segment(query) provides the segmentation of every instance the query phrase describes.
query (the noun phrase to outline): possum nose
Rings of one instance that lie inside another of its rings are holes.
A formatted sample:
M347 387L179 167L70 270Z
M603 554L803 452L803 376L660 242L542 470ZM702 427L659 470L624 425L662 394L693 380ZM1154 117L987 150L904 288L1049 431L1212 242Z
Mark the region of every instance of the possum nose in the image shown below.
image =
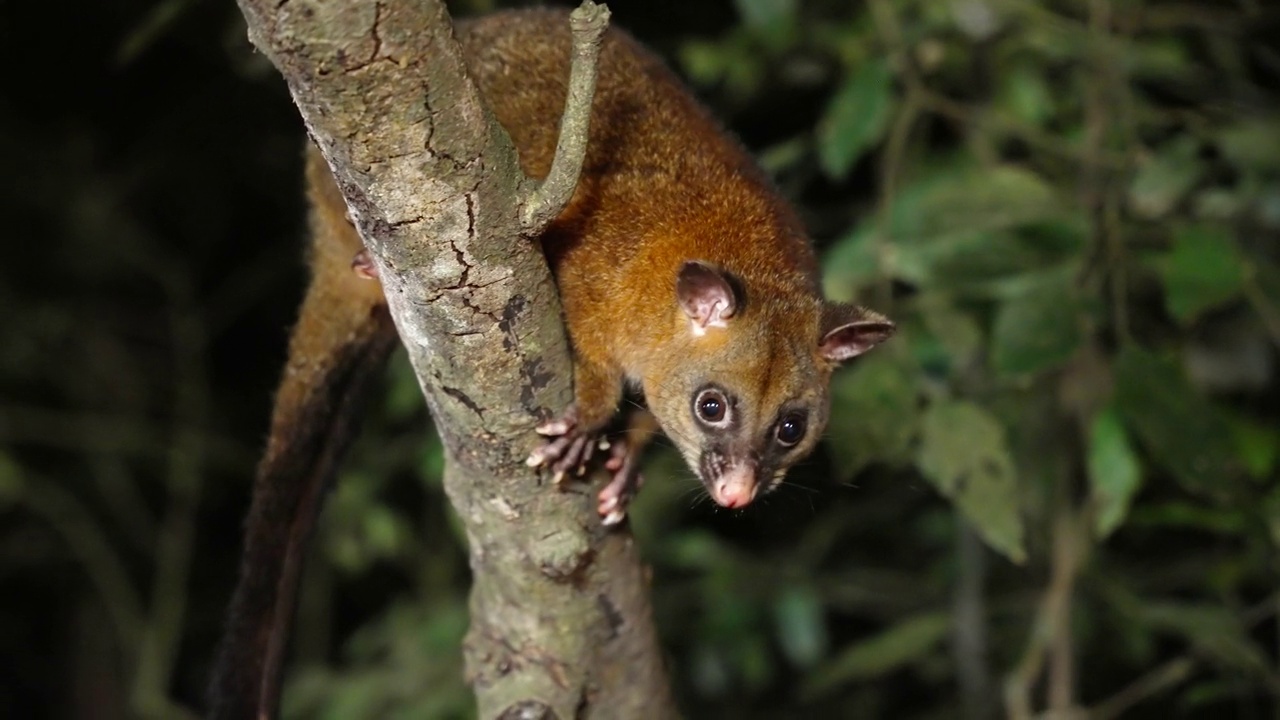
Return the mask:
M713 499L720 505L727 508L737 508L747 506L753 499L758 487L753 473L749 468L731 470L713 483L712 493Z

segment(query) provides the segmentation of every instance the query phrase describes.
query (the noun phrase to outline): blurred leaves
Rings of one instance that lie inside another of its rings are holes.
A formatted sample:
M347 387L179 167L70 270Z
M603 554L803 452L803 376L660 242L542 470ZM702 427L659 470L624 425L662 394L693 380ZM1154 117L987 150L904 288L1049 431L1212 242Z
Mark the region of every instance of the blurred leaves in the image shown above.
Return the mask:
M342 720L346 718L385 718L457 720L474 716L474 697L462 682L462 659L459 647L467 628L468 616L462 597L443 606L423 603L399 603L362 629L350 640L344 654L348 657L348 667L339 673L319 665L300 668L284 696L282 712L283 718L312 718L316 720Z
M1096 510L1094 529L1099 538L1105 538L1124 522L1133 498L1139 488L1141 477L1141 466L1129 440L1119 414L1112 408L1107 408L1095 418L1089 432L1088 461L1088 473L1091 486L1091 494Z
M1223 155L1232 165L1251 171L1273 171L1280 170L1280 136L1277 132L1276 119L1272 118L1243 118L1222 128L1218 137L1218 146Z
M1052 116L1055 104L1051 89L1044 75L1035 64L1024 62L1015 65L1002 75L1002 83L999 101L1000 105L1009 109L1010 113L1021 121L1034 125L1041 125Z
M943 494L952 500L986 542L1015 562L1026 560L1016 474L1006 441L1003 427L991 414L976 404L962 401L933 404L925 413L919 462L921 471Z
M1223 418L1193 390L1175 362L1131 345L1122 351L1116 361L1116 407L1133 427L1139 439L1156 460L1189 491L1203 496L1220 497L1231 489L1223 480L1231 475L1231 467L1234 461L1230 432Z
M807 697L819 696L848 683L875 679L925 658L946 638L951 628L951 618L945 613L929 613L908 618L877 635L851 645L815 671L801 691Z
M797 0L734 0L734 4L745 26L759 28L765 28L790 21L795 17L798 4Z
M837 242L827 255L825 287L837 299L848 298L880 273L931 289L973 289L983 283L1038 267L1046 258L1056 258L1070 249L1029 235L1024 239L1013 231L1063 220L1067 215L1051 186L1032 171L1012 165L981 169L950 157L904 187L894 199L888 219L870 218L859 224L853 232ZM877 260L875 243L887 240L891 242L883 253L884 262ZM1074 244L1074 236L1066 234L1067 242Z
M1194 225L1179 229L1174 235L1172 252L1160 263L1166 290L1166 303L1171 314L1181 322L1191 322L1208 310L1238 297L1243 289L1243 265L1231 236L1224 228L1204 225Z
M1062 365L1073 355L1081 339L1081 305L1071 276L1062 272L1050 272L1024 283L1002 301L995 317L992 339L993 364L997 372L1007 375L1033 374Z
M23 492L24 480L21 468L8 453L0 452L0 511L4 510L9 505L19 500Z
M1167 215L1197 183L1205 169L1198 156L1199 146L1195 138L1183 136L1158 155L1147 159L1140 164L1129 189L1129 202L1134 212L1139 218L1154 219Z
M876 57L850 72L843 85L833 97L818 127L819 158L824 172L836 179L843 179L866 150L882 139L894 110L894 100L892 90L893 76L885 59Z
M904 466L912 460L912 449L920 423L920 405L917 373L909 361L904 361L903 354L887 347L883 352L873 353L860 363L857 372L842 373L833 378L832 388L833 406L827 434L840 440L831 446L841 477L849 477L867 464L878 461L896 466Z
M1233 673L1242 673L1267 680L1274 671L1260 648L1249 639L1246 629L1235 614L1220 605L1154 602L1147 605L1141 612L1142 620L1158 630L1179 635L1193 646Z
M820 597L811 589L796 587L785 590L775 605L775 614L778 627L778 641L784 653L793 664L800 667L810 667L825 654L828 635L825 625L824 612Z

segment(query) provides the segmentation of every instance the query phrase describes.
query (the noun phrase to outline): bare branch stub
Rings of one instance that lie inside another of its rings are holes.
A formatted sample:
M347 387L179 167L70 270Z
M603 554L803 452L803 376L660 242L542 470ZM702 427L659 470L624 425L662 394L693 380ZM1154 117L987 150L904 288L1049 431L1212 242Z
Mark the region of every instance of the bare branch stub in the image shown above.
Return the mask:
M553 162L547 177L533 189L523 203L521 222L528 234L536 234L557 216L572 197L586 153L589 135L590 117L597 76L597 62L601 44L610 16L607 6L584 0L583 4L574 10L570 18L573 42L570 76L558 142Z

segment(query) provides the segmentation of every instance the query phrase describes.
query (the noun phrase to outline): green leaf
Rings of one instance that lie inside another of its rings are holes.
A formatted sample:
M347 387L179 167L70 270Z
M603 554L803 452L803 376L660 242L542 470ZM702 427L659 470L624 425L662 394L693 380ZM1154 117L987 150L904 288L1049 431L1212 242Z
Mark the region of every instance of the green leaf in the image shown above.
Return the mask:
M0 511L8 505L21 499L24 492L24 476L21 468L13 458L7 453L0 451Z
M1244 417L1231 417L1229 422L1236 453L1251 476L1260 480L1268 478L1280 459L1280 430L1273 426L1260 423Z
M1226 535L1240 535L1248 530L1245 517L1236 509L1223 509L1187 502L1176 501L1158 504L1144 504L1134 508L1129 515L1128 524L1135 527L1193 529L1210 533Z
M966 235L939 236L924 242L914 242L908 239L895 243L888 268L893 276L936 290L969 291L996 280L1037 266L1037 256L1008 233L988 233L979 231Z
M850 74L830 102L817 128L819 161L824 171L832 178L843 179L866 150L880 141L894 112L893 75L886 58L877 58L863 64Z
M859 290L872 284L881 274L880 262L877 258L876 234L873 225L866 224L836 242L826 254L823 261L823 287L826 297L839 302L854 302Z
M910 209L915 216L895 218L894 238L930 239L961 236L1005 230L1060 217L1065 210L1053 189L1042 176L1028 169L1012 165L1002 165L994 167L963 167L942 172L924 187L918 208Z
M769 28L782 23L788 23L795 18L797 11L797 0L735 0L734 4L745 25L756 28Z
M363 539L372 557L389 557L394 555L401 549L410 533L403 519L388 507L374 504L363 517Z
M1221 605L1182 603L1148 603L1142 611L1142 619L1154 627L1170 631L1182 636L1200 651L1210 656L1228 669L1249 674L1255 677L1268 677L1271 672L1269 663L1257 645L1251 641L1242 623L1230 609Z
M1260 223L1270 230L1280 228L1280 183L1268 183L1258 193L1256 215ZM1273 297L1280 297L1280 292L1273 293Z
M833 299L850 300L858 289L886 273L892 277L936 290L972 287L992 279L1023 272L1077 253L1081 235L1076 217L1062 203L1051 186L1040 175L1014 165L978 168L965 161L953 160L927 170L895 195L887 220L874 213L834 245L826 257L824 287ZM1025 240L1012 232L1027 229ZM890 238L881 248L878 240L882 237Z
M721 540L708 532L698 531L689 531L677 535L665 544L666 556L665 563L676 568L704 571L721 567L732 557Z
M1176 362L1131 345L1122 349L1116 361L1116 406L1148 450L1188 491L1204 495L1221 496L1231 478L1234 453L1229 429L1222 417L1192 388Z
M832 381L832 412L826 435L831 440L829 446L841 477L848 478L867 464L878 461L891 465L903 466L910 462L912 444L917 436L920 422L918 372L912 363L904 360L899 352L891 352L885 348L862 359L855 367L837 374Z
M115 60L119 66L129 66L143 53L174 32L174 27L197 4L192 0L163 0L151 5L149 10L145 15L129 32L117 48Z
M942 293L922 293L919 303L921 316L927 329L937 340L949 358L951 368L965 368L982 348L983 336L976 320L969 314L956 307L954 299Z
M388 389L385 395L385 411L388 418L393 421L400 421L423 414L426 408L421 388L405 353L393 353L388 372Z
M808 667L818 661L826 652L828 638L823 607L819 598L811 587L793 586L784 590L774 606L774 611L779 644L787 657L795 666Z
M802 690L802 696L810 701L852 681L877 678L925 659L945 640L951 629L950 617L945 613L926 613L912 617L871 638L855 644L842 652L822 667L814 672Z
M1170 313L1185 324L1193 321L1203 312L1238 297L1242 292L1244 272L1243 265L1232 236L1225 228L1208 225L1194 225L1182 228L1175 233L1173 251L1159 264L1166 287L1166 304Z
M713 645L705 643L697 646L692 652L691 673L691 679L699 694L703 696L714 697L722 695L728 691L731 680L729 666L722 654Z
M434 489L442 488L445 465L445 454L443 444L436 433L432 433L422 441L420 450L417 475L425 485Z
M1090 429L1087 462L1092 498L1097 510L1094 526L1095 533L1100 538L1105 538L1124 522L1133 497L1139 487L1141 478L1141 466L1132 448L1119 414L1114 408L1108 407L1095 417Z
M1262 506L1262 514L1267 520L1266 522L1268 531L1273 546L1280 546L1280 487L1275 487L1269 496L1264 499Z
M1178 38L1155 33L1151 38L1136 39L1118 46L1124 54L1123 61L1127 68L1135 77L1146 78L1170 78L1186 81L1195 71L1192 56L1185 43Z
M1224 157L1237 167L1258 171L1274 170L1280 168L1280 117L1273 116L1268 117L1244 119L1222 130L1218 140L1218 146Z
M1020 291L1002 302L995 318L992 341L993 364L999 374L1010 376L1034 374L1060 366L1073 355L1080 342L1081 303L1075 288L1072 273L1056 271L1027 277L1035 279L1023 285Z
M1249 199L1244 193L1234 188L1230 189L1217 187L1210 187L1197 192L1194 199L1194 217L1206 221L1230 221L1240 215Z
M1195 186L1203 172L1204 167L1198 156L1199 146L1193 137L1181 136L1156 156L1147 158L1140 164L1129 189L1129 204L1136 216L1149 219L1156 219L1168 214L1181 199Z
M1029 63L1021 63L1003 74L1000 104L1008 108L1012 115L1025 123L1038 126L1043 124L1052 115L1054 107L1053 96L1040 67Z
M726 70L727 62L730 58L729 53L720 43L701 41L690 41L682 44L679 51L680 65L691 81L699 85L712 85L722 78Z
M942 494L951 499L988 544L1015 562L1021 563L1026 559L1022 539L1023 534L1016 475L1003 427L992 415L976 404L964 401L949 401L932 405L925 413L919 463L922 472Z

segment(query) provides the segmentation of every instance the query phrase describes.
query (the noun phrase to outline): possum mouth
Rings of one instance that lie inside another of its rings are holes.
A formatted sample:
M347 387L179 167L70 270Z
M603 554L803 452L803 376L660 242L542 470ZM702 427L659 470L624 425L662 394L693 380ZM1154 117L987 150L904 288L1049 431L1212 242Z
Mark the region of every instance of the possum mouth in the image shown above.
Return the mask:
M703 481L714 501L722 507L731 508L740 508L750 504L758 492L759 486L756 469L752 463L732 463L722 453L715 451L707 451L702 456L700 466Z

